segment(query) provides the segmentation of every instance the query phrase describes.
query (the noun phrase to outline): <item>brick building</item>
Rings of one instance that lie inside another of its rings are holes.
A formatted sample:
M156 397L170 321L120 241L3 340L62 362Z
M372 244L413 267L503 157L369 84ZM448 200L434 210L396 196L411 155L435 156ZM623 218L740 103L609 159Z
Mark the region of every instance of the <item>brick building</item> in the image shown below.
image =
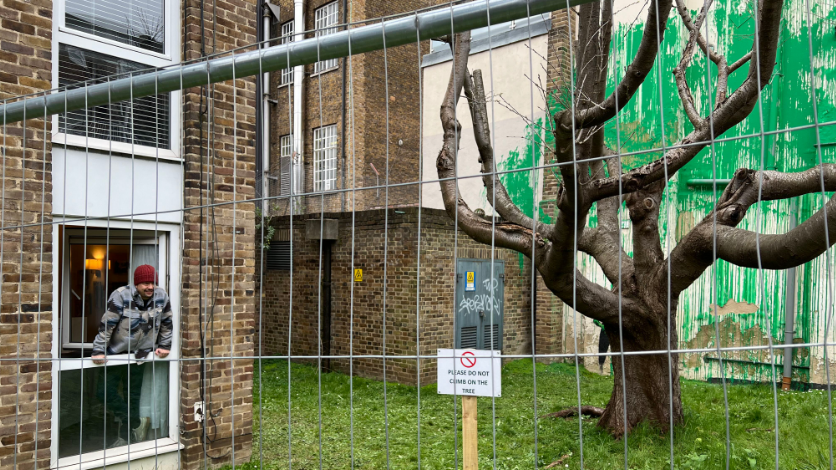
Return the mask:
M270 139L269 161L264 162L266 193L276 198L269 209L273 215L288 215L292 172L295 186L294 194L322 193L322 196L301 198L297 212L320 213L323 203L325 212L341 212L386 207L386 191L371 188L389 184L414 183L418 181L419 120L416 111L419 105L418 77L420 53L428 50L428 40L419 45L412 44L354 56L350 59L334 59L300 67L298 78L294 69L271 74ZM337 25L352 23L362 26L364 21L432 6L433 0L366 1L316 0L302 3L303 20L297 20L292 0L279 1L280 21L274 25L272 33L278 43L301 39L295 31L304 23L304 30L328 34L342 30ZM388 196L388 207L418 206L418 184L390 188ZM386 107L390 115L405 118L387 120ZM294 134L294 126L300 126L305 131ZM303 167L294 174L294 161ZM352 193L338 191L346 188L359 190ZM304 37L318 37L310 32Z
M350 65L344 58L325 70L309 65L305 72L304 105L294 109L295 91L291 73L272 75L271 160L267 171L270 223L275 230L260 274L263 316L259 349L264 355L337 356L322 361L323 369L349 372L349 355L386 356L385 378L405 383L428 383L435 380L435 361L414 358L435 354L437 348L470 347L501 349L504 354L531 354L533 342L538 354L562 353L563 304L538 281L534 294L530 261L516 253L479 244L457 229L442 208L434 161L442 141L438 112L449 78L450 56L448 45L433 40L387 50L353 57ZM483 68L486 82L507 93L507 104L529 110L531 99L529 88L529 56L536 75L558 88L563 65L545 58L566 55L568 40L565 14L545 15L474 31L470 69ZM498 169L510 170L541 165L547 157L542 126L543 111L537 111L540 128L497 106L493 129ZM512 184L503 180L517 202L546 214L557 186L539 171L526 171ZM400 4L350 3L347 17L343 3L311 2L306 13L311 28L329 5L336 5L338 15L351 22L423 7L417 2ZM480 174L465 100L461 100L458 117L463 124L460 177ZM493 215L480 178L461 179L460 191L471 207ZM381 379L384 375L383 357L352 359L354 374ZM305 152L294 152L293 119L302 110ZM320 135L332 125L335 137L323 151ZM334 170L328 183L320 176L323 165ZM289 18L276 31L292 34ZM293 13L282 3L282 18ZM362 281L353 279L357 269L362 270ZM536 139L519 136L540 132ZM294 160L303 171L293 172ZM497 313L491 316L491 299Z
M4 126L2 231L0 237L2 307L0 322L0 469L121 467L196 468L249 460L251 449L252 419L252 360L201 361L203 357L253 356L254 204L230 204L255 196L255 77L204 88L166 94ZM254 43L258 24L255 0L215 1L153 1L9 0L0 7L0 94L6 99L104 77L171 65ZM135 265L154 264L173 304L174 335L170 359L141 366L129 355L109 357L108 366L95 366L88 358L109 291L129 283ZM130 402L140 380L155 391ZM126 422L113 410L121 400L133 414ZM195 420L195 402L200 412L209 419Z

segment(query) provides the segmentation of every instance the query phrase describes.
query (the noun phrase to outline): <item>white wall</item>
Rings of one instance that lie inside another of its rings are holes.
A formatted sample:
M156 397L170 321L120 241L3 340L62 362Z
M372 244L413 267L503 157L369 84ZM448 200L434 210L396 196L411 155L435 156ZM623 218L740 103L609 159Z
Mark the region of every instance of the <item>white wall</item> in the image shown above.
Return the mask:
M84 217L109 217L130 218L131 213L138 220L180 223L182 219L183 175L181 163L169 161L125 156L83 151L55 146L52 153L53 157L53 214ZM154 212L162 212L155 218Z
M502 96L503 100L519 113L530 118L532 114L532 98L534 107L534 121L544 116L545 101L542 94L529 80L532 69L535 83L546 84L545 58L547 54L547 35L532 37L530 50L528 39L470 55L468 66L469 70L481 69L488 103L487 109L489 115L496 164L500 168L510 152L518 149L522 152L525 148L526 121L514 112L499 104L497 100L491 102L490 98L494 93ZM443 133L439 112L449 80L452 61L447 61L423 68L422 89L423 110L422 127L423 134L422 181L437 180L436 159L443 142ZM460 178L476 175L459 181L459 191L472 210L482 208L488 216L493 213L480 176L480 166L467 101L462 97L457 108L457 116L462 126L461 147L458 160L458 174ZM422 207L444 209L439 183L433 183L423 186ZM542 189L542 171L540 171L538 186ZM539 203L541 190L536 192Z

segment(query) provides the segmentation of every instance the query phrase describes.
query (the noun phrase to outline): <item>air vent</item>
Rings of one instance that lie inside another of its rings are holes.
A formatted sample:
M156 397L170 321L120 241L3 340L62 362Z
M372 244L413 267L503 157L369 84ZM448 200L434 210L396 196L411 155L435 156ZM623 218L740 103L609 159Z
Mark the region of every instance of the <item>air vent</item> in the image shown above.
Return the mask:
M266 264L268 270L279 270L290 271L290 241L272 241L268 250L267 249Z
M500 325L496 323L492 325L485 325L484 330L484 338L483 349L490 350L488 349L500 350L500 336L499 338ZM493 330L493 335L491 335L491 330ZM493 340L493 343L490 342Z
M464 349L467 348L477 348L477 326L472 326L470 327L465 327L461 328L460 348Z

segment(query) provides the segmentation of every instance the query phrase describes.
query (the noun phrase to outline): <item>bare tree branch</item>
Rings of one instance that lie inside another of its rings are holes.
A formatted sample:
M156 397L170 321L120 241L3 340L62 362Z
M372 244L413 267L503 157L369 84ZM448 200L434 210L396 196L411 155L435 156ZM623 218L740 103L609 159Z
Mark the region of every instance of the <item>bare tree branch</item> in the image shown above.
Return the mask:
M658 45L662 43L667 22L671 9L673 0L652 0L649 6L647 18L642 38L633 60L627 68L624 76L613 92L604 102L597 106L576 111L574 117L577 129L601 124L614 117L632 98L649 73L652 68L658 53ZM565 110L557 114L554 118L557 127L571 132L573 115L571 110Z
M619 322L618 307L618 294L608 290L586 278L579 270L573 269L570 260L568 273L564 269L568 266L562 266L558 269L540 272L547 287L567 305L588 317L611 324ZM622 298L622 317L625 328L631 325L632 318L636 311L635 302L629 298ZM547 261L547 265L554 266L551 261ZM551 255L555 250L550 250Z
M592 256L601 268L610 283L614 284L616 292L630 291L636 288L635 272L633 259L621 248L620 235L605 232L599 227L594 229L586 229L578 242L578 250ZM619 279L621 279L621 287L619 290ZM619 259L619 250L622 254Z
M467 72L467 64L470 48L470 32L456 35L453 66L446 94L440 113L444 131L444 142L436 161L436 167L441 183L442 196L448 216L457 221L459 228L476 241L486 244L494 244L499 247L509 248L532 257L534 244L538 244L537 257L543 257L547 248L542 236L534 234L531 227L525 227L512 223L492 223L473 213L464 200L459 195L457 184L456 161L459 145L461 126L455 116L455 110Z
M596 232L586 235L589 230L584 228L586 224L586 212L581 213L579 220L573 220L572 216L561 210L558 214L554 227L553 237L554 241L538 268L547 287L568 305L584 315L605 322L618 322L618 307L619 299L617 294L589 280L576 267L575 241L577 236L577 248L590 254L599 262L611 282L617 286L618 276L618 251L592 246ZM622 299L623 316L625 321L637 311L632 300ZM621 268L623 284L633 275L625 268L630 264L624 263Z
M729 73L729 74L735 71L750 60L752 56L752 52L751 51L739 59L734 63L730 66L728 67Z
M757 235L751 231L735 228L742 221L750 207L759 201L781 200L821 192L824 180L824 191L836 191L836 164L827 164L796 173L769 171L738 170L718 201L717 207L680 241L671 253L671 275L673 292L678 293L690 286L714 261L713 256L714 231L716 226L717 257L743 267L758 267L757 236L761 247L761 266L766 269L785 269L803 264L815 258L825 251L824 208L794 229L787 233L778 235L764 234ZM836 217L836 204L832 198L826 205L827 218L831 244L835 243Z
M699 41L702 37L699 33L699 29L705 21L709 8L711 4L711 0L706 0L699 15L696 24L689 27L690 33L689 39L683 52L680 62L673 72L676 80L678 92L681 101L686 115L694 127L700 127L704 125L705 121L700 115L696 108L690 87L689 87L685 73L692 57L695 43ZM725 70L725 58L720 57L718 63L721 73ZM682 4L683 0L676 0L681 13L684 11L687 16L687 11ZM701 45L706 54L713 55L718 55L712 52L708 52L708 48ZM683 20L686 24L690 23L683 16Z
M741 267L779 270L792 268L813 260L836 242L836 197L832 197L824 207L797 227L784 234L757 234L751 231L725 226L718 226L717 235L717 257ZM825 232L829 237L829 246L826 242Z
M621 205L622 198L615 196L597 202L598 227L591 229L585 229L578 243L578 249L592 256L601 267L608 280L618 289L620 276L623 287L629 290L635 286L633 259L623 250L621 239L621 227L618 213ZM621 173L620 157L605 145L603 154L613 156L605 160L610 175ZM595 167L601 166L600 171L603 171L603 163L599 160Z
M758 14L759 28L759 40L754 43L752 51L759 60L751 61L749 73L746 79L740 87L712 111L713 132L709 125L694 129L691 133L676 144L676 148L668 151L663 158L627 172L621 176L621 187L623 192L633 192L665 177L669 179L714 139L739 123L749 115L756 104L760 92L769 82L774 68L780 30L781 10L784 2L780 0L773 0L759 3L761 7ZM611 177L591 182L587 195L589 203L617 194L619 190L618 178Z
M614 197L603 199L597 202L599 226L609 233L619 233L621 228L620 225L620 219L618 213L624 196L614 196ZM616 154L612 149L604 146L603 154L612 157L605 160L609 175L620 175L622 171L621 160L621 156Z
M696 35L696 40L701 49L718 68L718 77L716 91L715 103L720 103L724 101L727 91L729 75L747 62L753 56L751 51L730 66L727 65L727 60L725 56L716 52L706 41L702 35L700 29L702 22L698 21L699 25L695 25L683 0L676 0L677 9L682 19L685 26L692 35ZM705 2L708 3L703 7L703 11L707 11L709 2Z
M684 2L684 0L676 0L676 7L679 14L683 21L683 23L693 37L695 36L696 41L703 53L707 55L711 61L718 65L724 60L723 56L717 53L711 48L709 46L699 30L701 26L702 22L698 20L699 25L695 25L693 20L690 15L689 11ZM703 12L707 12L711 2L706 0L700 13L701 17Z
M482 179L488 194L489 202L504 219L519 226L534 229L535 225L534 220L523 213L511 199L504 185L496 174L496 166L494 161L487 115L485 92L482 77L481 70L475 70L472 77L467 73L464 78L464 90L468 103L473 124L476 143L480 156ZM536 225L537 232L544 238L549 238L551 233L551 227L539 221Z

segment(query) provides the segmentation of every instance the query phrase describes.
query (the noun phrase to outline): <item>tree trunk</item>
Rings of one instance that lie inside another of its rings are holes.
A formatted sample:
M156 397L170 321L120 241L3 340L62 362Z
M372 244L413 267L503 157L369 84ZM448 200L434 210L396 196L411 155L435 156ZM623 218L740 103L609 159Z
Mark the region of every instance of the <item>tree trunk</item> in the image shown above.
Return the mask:
M624 356L624 372L623 376L621 356L612 356L614 386L610 400L598 425L617 437L629 432L642 421L647 421L665 431L670 430L671 420L671 382L673 397L673 425L681 424L683 417L681 401L677 353L662 353ZM623 330L624 351L668 350L668 343L672 349L676 349L677 339L675 322L671 321L671 341L667 340L667 321L665 315L652 314L645 318L640 327ZM621 342L617 324L606 325L613 352L621 352ZM625 391L626 395L627 424L624 423Z

